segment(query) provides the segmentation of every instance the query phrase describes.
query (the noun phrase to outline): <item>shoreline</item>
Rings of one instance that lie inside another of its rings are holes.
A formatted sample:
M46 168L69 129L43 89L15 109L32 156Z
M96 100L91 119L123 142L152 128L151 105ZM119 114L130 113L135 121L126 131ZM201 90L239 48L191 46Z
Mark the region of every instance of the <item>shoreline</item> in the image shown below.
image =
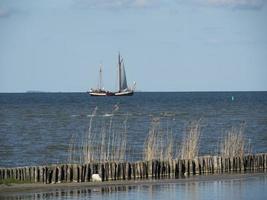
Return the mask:
M89 189L99 189L109 187L119 187L142 186L148 186L170 184L183 184L199 182L221 181L234 180L239 180L251 178L257 178L267 176L266 172L252 172L248 173L239 173L217 174L199 175L195 175L177 179L164 179L130 180L107 181L101 182L97 182L67 183L46 184L40 183L14 184L8 185L0 185L0 196L12 195L17 193L26 193L47 192L51 192L61 190Z

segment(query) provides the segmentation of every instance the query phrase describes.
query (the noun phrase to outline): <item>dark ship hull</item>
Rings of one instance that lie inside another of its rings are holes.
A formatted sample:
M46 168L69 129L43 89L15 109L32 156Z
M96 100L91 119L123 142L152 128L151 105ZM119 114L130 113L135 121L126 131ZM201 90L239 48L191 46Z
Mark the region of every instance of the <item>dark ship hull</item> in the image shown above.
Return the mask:
M89 91L88 93L92 96L115 96L115 93L107 91Z
M117 92L113 95L117 96L132 96L134 93L135 92L131 90L131 91Z

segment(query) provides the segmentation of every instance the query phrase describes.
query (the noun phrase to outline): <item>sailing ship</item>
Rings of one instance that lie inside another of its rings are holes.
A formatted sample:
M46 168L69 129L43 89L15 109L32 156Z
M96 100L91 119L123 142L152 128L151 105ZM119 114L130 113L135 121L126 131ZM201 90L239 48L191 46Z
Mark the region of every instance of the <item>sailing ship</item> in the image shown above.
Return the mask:
M90 89L89 94L92 96L114 96L114 93L104 89L102 86L102 65L100 65L99 70L99 79L98 88L96 89Z
M114 92L109 91L104 89L102 86L102 67L100 64L99 75L99 81L98 88L96 89L91 89L88 93L92 96L132 96L134 93L134 91L136 83L134 81L134 83L133 87L129 88L127 84L126 74L124 64L123 57L122 59L119 52L118 59L118 91Z
M134 92L135 83L134 82L134 86L131 88L128 87L127 82L125 69L124 65L124 61L122 57L121 59L120 53L118 56L118 85L119 87L117 92L115 92L115 96L131 96L135 93Z

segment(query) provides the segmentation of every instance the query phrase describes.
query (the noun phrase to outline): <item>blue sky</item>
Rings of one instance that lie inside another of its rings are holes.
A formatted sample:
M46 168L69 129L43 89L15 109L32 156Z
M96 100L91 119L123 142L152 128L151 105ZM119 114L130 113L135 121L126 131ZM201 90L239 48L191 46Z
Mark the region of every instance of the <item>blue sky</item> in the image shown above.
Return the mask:
M130 86L136 80L138 90L147 91L236 91L267 90L267 0L175 0L171 1L163 0L56 0L0 0L0 92L24 92L28 90L35 90L57 92L83 92L97 85L99 63L103 63L103 74L105 89L115 90L116 69L117 55L119 50L125 60L127 78Z

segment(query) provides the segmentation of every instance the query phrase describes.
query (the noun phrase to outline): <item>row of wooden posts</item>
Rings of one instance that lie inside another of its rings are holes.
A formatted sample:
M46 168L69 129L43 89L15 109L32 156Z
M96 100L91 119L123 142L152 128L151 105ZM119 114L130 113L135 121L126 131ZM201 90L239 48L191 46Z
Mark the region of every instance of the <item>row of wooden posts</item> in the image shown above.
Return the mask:
M71 182L87 182L92 181L92 174L99 174L103 181L116 180L147 179L151 178L155 179L166 178L178 178L186 175L190 175L212 173L237 172L265 170L267 169L267 153L261 153L263 154L247 155L243 157L225 158L218 156L202 156L191 160L183 159L178 159L166 161L161 161L155 160L151 161L127 162L109 162L99 163L77 164L60 164L45 166L34 166L10 168L0 168L0 180L8 180L8 179L28 182L43 183L48 184L52 183Z

